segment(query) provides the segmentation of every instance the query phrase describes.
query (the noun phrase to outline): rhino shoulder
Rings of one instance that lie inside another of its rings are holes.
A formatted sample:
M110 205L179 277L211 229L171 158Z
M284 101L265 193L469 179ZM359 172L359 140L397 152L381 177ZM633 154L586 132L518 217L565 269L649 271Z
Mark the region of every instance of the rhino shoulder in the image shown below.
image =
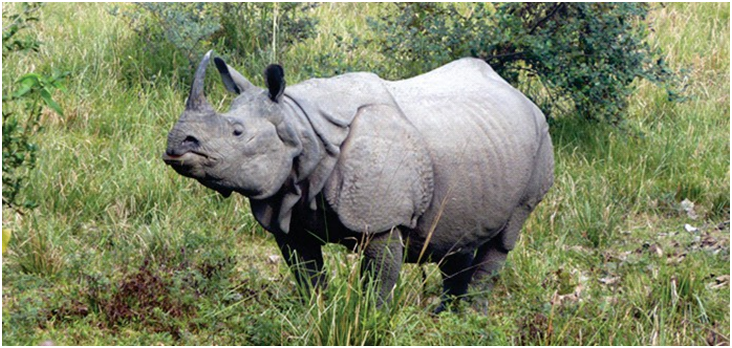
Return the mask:
M324 195L330 206L337 214L342 224L353 231L369 233L383 232L397 226L416 227L418 220L427 209L432 200L434 179L432 160L420 134L403 115L400 110L389 105L378 104L366 106L360 109L352 124L351 131L341 148L341 154L324 189Z

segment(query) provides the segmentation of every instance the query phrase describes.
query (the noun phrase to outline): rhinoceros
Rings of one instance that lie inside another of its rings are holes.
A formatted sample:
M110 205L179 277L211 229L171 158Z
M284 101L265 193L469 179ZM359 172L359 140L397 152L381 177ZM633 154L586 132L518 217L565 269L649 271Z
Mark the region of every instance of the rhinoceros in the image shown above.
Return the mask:
M248 197L253 216L274 238L299 284L311 289L325 284L321 246L336 242L363 253L361 266L365 279L376 282L379 306L389 302L403 263L437 262L443 279L443 298L437 312L466 294L470 284L483 294L492 287L494 274L502 267L509 252L515 247L522 225L553 184L553 148L545 116L535 104L501 78L485 61L472 58L462 58L422 75L399 81L387 81L372 73L349 73L329 78L313 78L286 88L284 69L279 65L270 65L264 70L265 89L255 86L218 56L213 60L227 90L237 95L226 113L217 113L204 96L204 77L212 52L208 52L199 64L182 115L169 133L163 160L178 173L196 180L226 197L235 192Z

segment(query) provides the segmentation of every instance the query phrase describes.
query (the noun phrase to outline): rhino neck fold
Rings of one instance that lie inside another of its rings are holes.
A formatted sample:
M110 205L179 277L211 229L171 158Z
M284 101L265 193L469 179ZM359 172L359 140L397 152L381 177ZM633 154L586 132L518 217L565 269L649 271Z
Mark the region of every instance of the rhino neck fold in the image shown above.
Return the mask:
M288 112L286 123L287 122L294 128L302 146L302 151L294 158L293 165L293 170L296 176L296 181L300 182L304 180L310 175L320 162L328 150L326 145L323 141L323 137L317 133L310 120L303 109L296 100L285 94L284 103Z
M392 96L384 86L382 80L371 74L355 73L328 79L313 79L291 87L285 92L283 103L288 112L283 122L287 122L294 130L302 145L302 152L293 159L292 173L278 193L271 197L261 200L249 199L253 213L258 222L266 229L272 232L289 233L292 211L296 205L304 199L305 206L312 210L317 210L316 196L322 191L333 171L340 155L340 147L348 136L351 124L359 109L365 105L380 104L396 105Z

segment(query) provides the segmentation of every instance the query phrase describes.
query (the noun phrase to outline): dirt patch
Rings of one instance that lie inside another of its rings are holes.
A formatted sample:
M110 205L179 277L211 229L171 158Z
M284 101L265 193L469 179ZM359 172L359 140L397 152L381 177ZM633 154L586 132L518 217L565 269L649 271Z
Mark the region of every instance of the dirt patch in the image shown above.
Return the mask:
M141 325L153 332L169 332L175 339L179 339L182 320L196 315L198 308L196 304L199 297L211 291L215 279L233 268L235 260L231 258L222 259L215 262L203 262L197 265L191 265L184 251L176 257L160 258L154 264L148 257L137 270L123 276L121 280L112 284L105 284L97 278L87 277L87 285L83 294L89 307L101 314L104 319L101 323L102 326L116 331L121 326L133 323Z

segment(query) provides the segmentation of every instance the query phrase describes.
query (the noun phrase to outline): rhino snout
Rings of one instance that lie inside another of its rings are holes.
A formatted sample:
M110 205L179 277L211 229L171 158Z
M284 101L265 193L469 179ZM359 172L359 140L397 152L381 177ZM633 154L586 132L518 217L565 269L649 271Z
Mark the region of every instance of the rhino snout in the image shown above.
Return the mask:
M164 153L171 157L179 157L186 153L191 152L195 152L200 146L200 141L195 137L191 135L187 135L183 140L177 141L173 137L169 140L167 149Z
M171 133L168 143L168 146L162 155L163 162L172 167L179 173L185 176L200 178L204 177L203 166L211 165L212 159L201 150L201 143L195 136L189 135L182 136Z
M189 135L181 142L181 147L185 147L184 148L188 147L192 148L196 148L200 146L200 142L199 141L196 137Z

